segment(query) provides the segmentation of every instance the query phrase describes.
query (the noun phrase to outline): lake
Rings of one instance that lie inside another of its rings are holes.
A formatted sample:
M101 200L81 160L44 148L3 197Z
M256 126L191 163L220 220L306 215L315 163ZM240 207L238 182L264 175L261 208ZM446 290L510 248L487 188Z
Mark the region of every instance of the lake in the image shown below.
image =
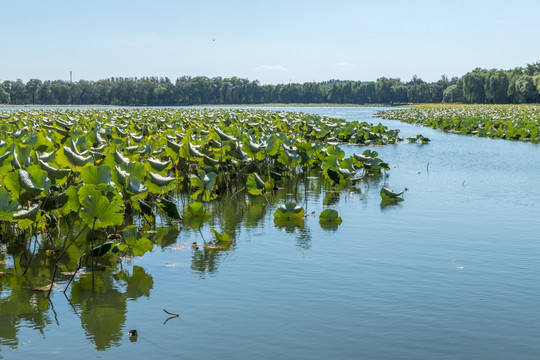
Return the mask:
M400 129L403 137L420 134L432 139L428 145L403 143L373 148L391 167L386 176L339 192L324 187L320 180L312 177L295 192L284 190L267 198L240 195L240 201L223 199L215 205L225 215L214 218L199 231L163 224L154 235L155 248L151 253L122 262L115 273L97 271L95 291L89 286L91 277L83 276L73 284L65 297L61 289L53 291L49 302L42 294L19 289L0 279L0 359L25 359L39 357L49 359L151 359L155 358L228 359L540 359L540 271L540 193L538 189L540 174L539 148L537 144L464 136L371 117L379 108L357 107L260 107L269 110L309 112L349 120L373 122ZM285 201L295 201L306 209L307 216L303 226L275 226L272 213ZM211 238L210 227L229 233L236 241L228 251L203 250L200 243ZM397 191L407 188L403 203L382 207L379 192L383 184ZM344 221L336 228L321 228L317 215L328 206L337 210ZM4 244L0 249L0 264L9 270L11 263ZM348 145L342 147L348 154L364 152L365 148ZM137 341L127 333L136 328ZM162 310L180 314L173 318Z

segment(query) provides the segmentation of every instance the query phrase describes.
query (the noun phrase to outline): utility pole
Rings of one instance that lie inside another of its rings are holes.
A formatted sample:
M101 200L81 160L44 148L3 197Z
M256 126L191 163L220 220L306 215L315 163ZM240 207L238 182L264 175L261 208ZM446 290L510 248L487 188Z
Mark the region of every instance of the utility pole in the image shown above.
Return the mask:
M70 82L72 82L72 72L70 69Z

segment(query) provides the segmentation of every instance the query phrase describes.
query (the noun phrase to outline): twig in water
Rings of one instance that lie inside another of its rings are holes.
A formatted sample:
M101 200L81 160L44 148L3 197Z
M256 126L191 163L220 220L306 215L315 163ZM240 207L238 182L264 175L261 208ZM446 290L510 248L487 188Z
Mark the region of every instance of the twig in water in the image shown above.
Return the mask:
M179 314L170 312L165 309L163 309L164 312L170 315L177 317L179 317Z
M429 161L427 164L426 171L429 172Z

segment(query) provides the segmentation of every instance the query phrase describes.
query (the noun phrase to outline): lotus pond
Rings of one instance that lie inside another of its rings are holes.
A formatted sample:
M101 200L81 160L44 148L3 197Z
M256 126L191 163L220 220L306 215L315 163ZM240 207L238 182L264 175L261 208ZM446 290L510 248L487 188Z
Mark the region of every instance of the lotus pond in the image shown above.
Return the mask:
M76 121L78 114L63 110L54 116L45 111L4 112L2 155L0 279L0 358L13 359L39 357L59 359L86 358L286 358L295 359L358 358L430 359L435 358L528 359L540 357L537 335L540 331L540 275L536 269L540 258L540 194L536 191L540 170L537 144L457 135L404 123L372 118L377 108L272 108L212 110L187 109L188 117L175 118L171 109L148 110L83 110L86 122ZM385 202L379 191L384 186L397 190L409 189L401 196L405 201ZM299 126L301 115L284 112L309 112L310 127ZM399 136L416 140L420 132L431 143L400 141ZM210 112L212 121L200 126L199 113ZM330 215L319 217L327 209L337 210L342 222ZM280 220L280 212L294 218ZM244 121L252 131L241 131ZM301 220L290 214L304 213Z
M536 143L540 142L540 106L528 104L526 105L423 105L400 109L390 110L377 112L375 116L394 120L398 120L418 125L422 125L454 133L512 140L531 141Z

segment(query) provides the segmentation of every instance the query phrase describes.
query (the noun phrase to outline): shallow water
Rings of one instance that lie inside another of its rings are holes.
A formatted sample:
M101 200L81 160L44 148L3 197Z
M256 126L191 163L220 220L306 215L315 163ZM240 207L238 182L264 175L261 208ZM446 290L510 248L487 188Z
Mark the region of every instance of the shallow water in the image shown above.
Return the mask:
M121 264L114 276L107 272L98 273L96 290L92 291L88 277L81 277L64 297L63 291L54 291L50 303L41 294L15 288L0 278L0 359L23 359L38 357L61 359L165 358L304 359L531 359L540 358L540 274L537 267L540 260L540 195L537 189L540 167L538 145L455 135L402 123L371 118L372 113L381 108L341 107L281 107L276 110L311 112L351 120L374 122L401 129L401 136L421 134L433 140L427 146L405 143L374 148L391 167L387 177L340 193L322 190L321 185L315 178L295 195L284 191L267 202L262 198L248 198L248 204L224 200L217 205L227 216L213 220L200 232L176 227L160 230L153 240L159 244L152 252ZM295 200L317 216L308 216L303 227L275 227L272 213L284 200ZM210 226L234 236L235 242L231 250L218 252L194 250L190 244L210 239ZM320 228L318 214L327 204L338 210L344 222L334 231ZM382 207L378 189L384 184L396 190L408 189L399 205ZM0 271L11 266L4 249L0 251ZM363 147L343 146L348 153L363 152ZM138 329L137 342L130 341L128 330ZM162 309L181 314L171 319Z

